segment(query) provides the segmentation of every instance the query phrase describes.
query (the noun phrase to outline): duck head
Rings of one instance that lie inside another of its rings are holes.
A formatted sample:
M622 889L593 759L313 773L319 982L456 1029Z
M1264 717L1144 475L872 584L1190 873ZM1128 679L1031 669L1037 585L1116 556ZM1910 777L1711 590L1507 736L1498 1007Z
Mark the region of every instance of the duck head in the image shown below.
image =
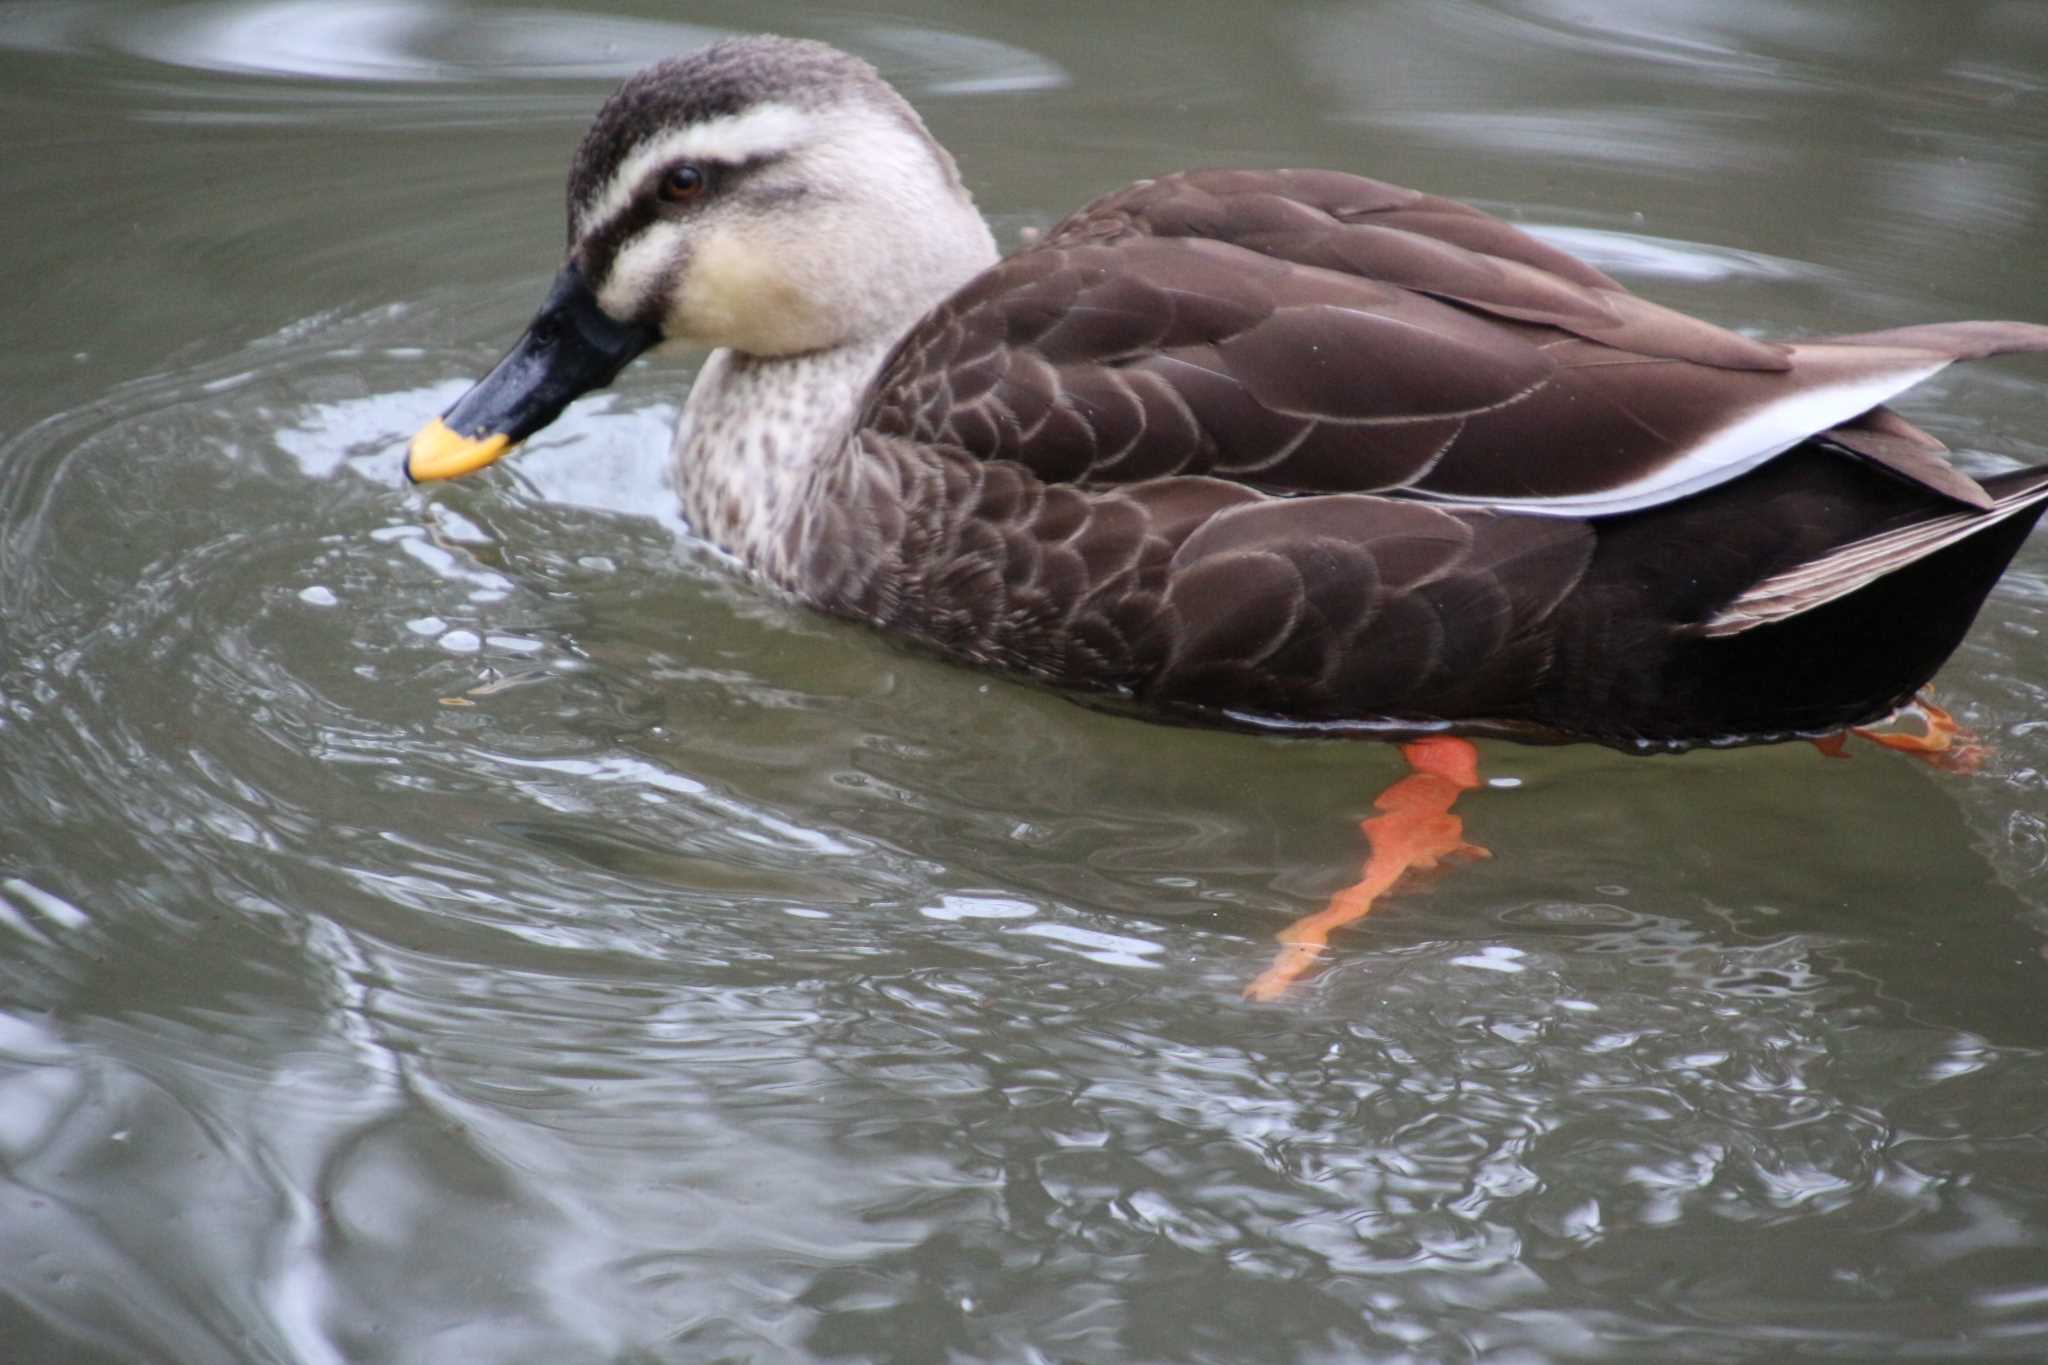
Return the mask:
M930 135L916 113L868 64L820 43L765 37L734 40L649 68L630 79L605 103L576 154L568 181L568 255L533 323L493 370L413 439L406 469L412 480L447 479L490 464L555 419L576 396L608 384L635 356L666 343L725 348L763 359L888 342L954 288L995 259L994 245L949 155Z

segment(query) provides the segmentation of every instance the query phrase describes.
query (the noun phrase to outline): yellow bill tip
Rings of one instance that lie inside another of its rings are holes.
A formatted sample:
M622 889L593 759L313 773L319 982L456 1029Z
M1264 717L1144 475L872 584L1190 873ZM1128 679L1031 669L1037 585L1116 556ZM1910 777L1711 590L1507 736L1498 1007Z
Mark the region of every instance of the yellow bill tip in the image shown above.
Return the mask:
M512 444L509 437L501 433L475 438L462 436L437 418L415 436L410 443L406 464L407 475L415 482L451 479L474 471L492 463L505 454Z

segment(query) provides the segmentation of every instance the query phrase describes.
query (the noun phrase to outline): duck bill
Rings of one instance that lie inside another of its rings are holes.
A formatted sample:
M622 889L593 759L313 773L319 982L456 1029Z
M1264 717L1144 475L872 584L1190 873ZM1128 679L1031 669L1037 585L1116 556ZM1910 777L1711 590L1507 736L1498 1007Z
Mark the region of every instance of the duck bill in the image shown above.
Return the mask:
M645 323L623 323L606 314L575 265L559 272L539 313L510 351L487 375L411 440L406 463L407 476L415 482L454 478L491 464L552 421L579 395L609 385L626 364L661 339L658 327Z

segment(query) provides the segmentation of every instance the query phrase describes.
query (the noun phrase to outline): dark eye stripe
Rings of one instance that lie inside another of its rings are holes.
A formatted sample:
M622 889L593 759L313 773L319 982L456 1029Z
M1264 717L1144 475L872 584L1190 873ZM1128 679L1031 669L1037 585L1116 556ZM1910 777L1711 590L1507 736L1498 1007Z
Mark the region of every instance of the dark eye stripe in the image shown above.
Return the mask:
M674 174L683 169L696 169L703 177L703 183L695 197L702 198L714 193L726 192L755 172L779 159L781 153L760 155L739 161L690 158L671 163L653 174L639 193L660 193Z
M663 207L660 200L642 194L630 201L625 208L584 235L576 250L577 261L586 279L596 288L608 278L614 259L625 242L659 218Z
M753 173L781 158L780 153L756 156L737 163L696 160L673 163L649 174L623 209L585 233L576 252L577 262L587 280L597 287L608 277L612 264L625 242L668 212L686 205L696 205L728 192ZM669 176L682 164L696 167L705 175L705 187L683 201L666 200L661 192Z

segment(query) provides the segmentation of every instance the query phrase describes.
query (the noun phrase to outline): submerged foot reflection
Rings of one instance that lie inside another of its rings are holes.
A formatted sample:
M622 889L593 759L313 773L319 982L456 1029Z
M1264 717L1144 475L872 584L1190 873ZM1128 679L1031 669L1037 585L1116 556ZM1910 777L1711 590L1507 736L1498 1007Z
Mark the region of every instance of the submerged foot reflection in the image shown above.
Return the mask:
M1324 910L1296 921L1278 935L1283 946L1272 964L1246 987L1245 996L1262 1002L1277 999L1321 957L1330 931L1366 916L1381 896L1412 872L1434 869L1444 858L1489 858L1487 849L1462 840L1462 819L1449 811L1460 794L1479 785L1476 748L1468 741L1449 737L1429 737L1401 746L1412 772L1382 792L1373 805L1381 813L1360 822L1371 848L1359 881L1337 892Z

